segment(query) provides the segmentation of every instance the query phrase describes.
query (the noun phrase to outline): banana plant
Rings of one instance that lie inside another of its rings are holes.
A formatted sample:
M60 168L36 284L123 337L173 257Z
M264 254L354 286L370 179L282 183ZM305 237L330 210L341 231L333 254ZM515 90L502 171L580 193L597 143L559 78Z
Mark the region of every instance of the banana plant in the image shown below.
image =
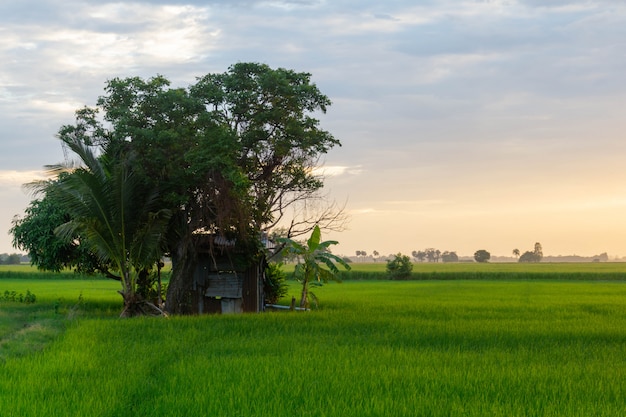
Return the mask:
M321 230L317 224L313 230L305 245L294 240L287 238L280 239L280 243L284 244L282 251L284 257L293 256L299 261L294 270L294 276L302 285L300 304L300 308L308 308L311 300L317 305L317 299L310 289L311 284L321 285L331 280L340 282L338 264L348 270L352 268L341 258L331 253L328 247L339 243L336 241L321 241Z

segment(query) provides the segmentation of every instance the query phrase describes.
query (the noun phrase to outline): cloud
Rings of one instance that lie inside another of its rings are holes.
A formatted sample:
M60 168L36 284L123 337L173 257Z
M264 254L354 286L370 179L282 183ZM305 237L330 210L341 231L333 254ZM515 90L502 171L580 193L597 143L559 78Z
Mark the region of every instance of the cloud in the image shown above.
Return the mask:
M372 208L363 208L361 209L353 209L349 210L349 214L352 215L360 215L375 214L380 213L380 210L379 210Z
M345 175L349 175L353 176L356 175L360 175L363 171L362 166L322 166L314 169L313 171L315 175L320 175L326 177L335 177Z
M6 170L0 170L0 186L7 187L13 187L20 186L20 187L24 184L35 181L48 179L43 171L33 171L35 170L28 171Z

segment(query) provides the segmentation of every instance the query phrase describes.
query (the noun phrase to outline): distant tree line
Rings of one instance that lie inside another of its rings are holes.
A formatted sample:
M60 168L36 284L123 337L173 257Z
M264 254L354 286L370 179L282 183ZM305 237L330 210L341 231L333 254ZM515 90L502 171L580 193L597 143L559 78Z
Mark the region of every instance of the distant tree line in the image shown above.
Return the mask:
M459 258L456 252L452 251L441 251L437 249L433 248L428 248L418 251L412 251L412 257L421 262L427 261L430 262L438 262L440 261L445 263L450 262L458 262Z
M359 258L366 258L368 255L367 251L357 250L356 253L356 257ZM370 256L375 262L380 255L378 251L376 250L374 250Z
M0 265L17 265L21 263L24 259L24 255L16 253L10 254L6 253L2 253L1 255L0 253Z
M440 262L446 263L453 262L460 262L459 257L455 251L443 251L430 247L422 250L413 250L411 254L414 259L419 262L431 262L435 263ZM523 253L519 249L515 249L511 252L518 260L518 262L534 263L541 262L544 256L541 243L535 242L533 250L529 250ZM488 262L491 258L491 253L484 249L480 249L475 252L473 257L474 261L479 263ZM593 258L595 262L608 261L608 255L604 253ZM366 251L356 250L356 257L362 259L368 256ZM397 255L391 254L388 258L397 262ZM376 250L370 256L375 260L379 255ZM464 258L464 261L468 260Z

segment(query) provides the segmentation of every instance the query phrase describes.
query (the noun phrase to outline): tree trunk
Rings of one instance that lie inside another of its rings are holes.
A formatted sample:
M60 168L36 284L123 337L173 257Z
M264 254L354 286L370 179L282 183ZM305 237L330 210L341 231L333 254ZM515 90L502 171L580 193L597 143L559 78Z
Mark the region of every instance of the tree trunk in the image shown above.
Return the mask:
M302 289L301 296L300 304L300 308L308 308L308 280L305 278Z
M147 301L140 297L135 293L134 295L124 294L120 291L120 293L124 300L124 307L120 315L121 318L127 318L139 316L161 316L166 315L163 310L162 310L151 302Z
M172 258L172 273L169 284L166 298L165 309L168 313L175 314L190 314L192 311L192 300L193 278L197 262L196 249L190 233L179 240L171 254Z

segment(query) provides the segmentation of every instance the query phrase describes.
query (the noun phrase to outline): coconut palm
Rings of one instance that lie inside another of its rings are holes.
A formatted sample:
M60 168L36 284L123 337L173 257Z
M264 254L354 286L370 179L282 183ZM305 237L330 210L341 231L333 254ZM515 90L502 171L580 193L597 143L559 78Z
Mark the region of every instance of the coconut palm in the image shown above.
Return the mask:
M137 292L139 274L151 268L160 258L164 233L171 214L168 210L159 210L157 204L158 194L153 190L148 190L132 172L132 155L122 155L115 161L102 157L97 157L90 147L74 135L61 135L61 141L78 157L79 166L75 167L65 164L48 167L50 172L57 175L58 180L47 184L46 192L54 195L56 200L72 216L70 221L58 227L55 231L59 236L68 237L79 235L85 239L88 246L102 262L112 264L119 275L122 287L120 292L125 303L121 316L130 316L153 313L163 313L153 304L141 298Z
M314 294L310 291L310 285L314 283L320 285L330 280L339 281L337 264L343 266L346 270L350 270L350 266L341 258L333 254L329 251L329 247L338 243L337 241L327 241L321 242L321 231L317 224L313 230L311 235L306 244L302 244L287 238L281 240L285 245L283 249L283 254L287 256L294 256L298 259L298 263L295 268L294 275L302 284L300 307L305 308L309 307L311 298L317 304L317 299ZM328 269L325 268L321 265L325 265Z

